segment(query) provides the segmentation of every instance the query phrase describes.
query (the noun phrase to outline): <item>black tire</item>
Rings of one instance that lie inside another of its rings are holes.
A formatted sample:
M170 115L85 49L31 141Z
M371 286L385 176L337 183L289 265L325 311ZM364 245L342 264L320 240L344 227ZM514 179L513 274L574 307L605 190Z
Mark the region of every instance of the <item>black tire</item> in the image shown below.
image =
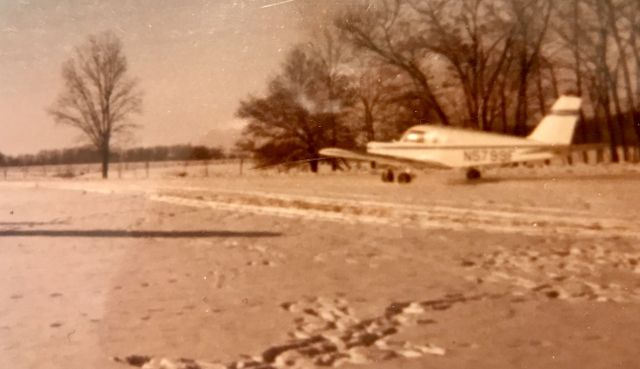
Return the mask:
M403 172L398 175L398 183L405 184L407 184L411 182L412 180L412 175L406 172Z
M476 180L481 178L481 172L478 170L474 168L469 168L466 173L466 178L469 180Z
M393 182L395 178L395 176L393 170L389 169L383 171L381 177L382 181L385 182Z

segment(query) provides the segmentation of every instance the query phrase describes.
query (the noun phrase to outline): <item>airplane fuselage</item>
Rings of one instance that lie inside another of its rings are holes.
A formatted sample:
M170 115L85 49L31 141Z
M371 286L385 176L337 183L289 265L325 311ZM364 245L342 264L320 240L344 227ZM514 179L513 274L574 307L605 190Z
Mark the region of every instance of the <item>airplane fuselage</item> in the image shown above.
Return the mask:
M541 143L529 139L492 133L474 131L463 129L435 126L419 125L411 128L404 134L400 141L392 142L370 142L367 146L367 153L427 162L438 162L454 168L477 167L500 165L517 162L534 161L549 159L555 156L549 152L536 152L536 148L541 146Z

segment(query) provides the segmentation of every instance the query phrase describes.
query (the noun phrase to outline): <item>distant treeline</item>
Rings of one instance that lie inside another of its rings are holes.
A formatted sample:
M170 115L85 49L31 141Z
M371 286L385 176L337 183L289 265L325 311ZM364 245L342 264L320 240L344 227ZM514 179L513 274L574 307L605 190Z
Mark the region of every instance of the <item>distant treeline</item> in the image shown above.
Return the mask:
M171 161L204 160L221 159L228 157L225 152L221 147L215 147L184 145L140 147L110 152L110 160L116 162ZM83 146L79 147L51 150L43 150L35 154L25 154L14 156L8 156L0 153L0 165L9 166L38 165L78 164L87 163L98 163L102 160L99 153L93 146Z

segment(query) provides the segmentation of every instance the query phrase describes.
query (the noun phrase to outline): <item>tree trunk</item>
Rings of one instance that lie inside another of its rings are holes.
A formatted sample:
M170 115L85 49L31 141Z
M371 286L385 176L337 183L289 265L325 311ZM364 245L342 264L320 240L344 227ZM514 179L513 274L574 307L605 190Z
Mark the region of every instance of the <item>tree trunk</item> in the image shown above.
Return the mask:
M634 130L636 134L637 139L636 146L636 150L640 150L640 116L640 112L634 112L634 122L639 122L639 123L635 123L633 124ZM637 158L637 160L640 160L640 158Z
M500 101L500 117L501 117L503 133L506 134L508 133L507 114L506 92L505 90L506 88L506 84L503 80L502 86L501 84Z
M559 98L559 91L558 82L556 74L555 68L551 62L549 62L547 67L548 67L549 72L550 76L551 84L554 96L554 100ZM578 93L578 96L580 96L580 93Z
M627 144L625 124L625 116L621 109L619 98L617 90L617 83L613 82L612 94L614 102L614 107L616 115L616 120L619 128L620 134L620 145L622 146L623 154L623 159L625 162L629 161Z
M603 101L601 102L603 109L604 115L608 131L609 131L609 140L611 157L611 161L615 163L619 162L619 156L617 150L617 139L616 134L613 123L613 119L611 113L608 101Z
M583 144L587 144L589 140L588 139L588 131L587 121L583 110L581 107L579 114L579 119L578 124L581 128L581 134L582 142ZM582 151L583 164L584 163L588 163L589 161L589 156L587 151Z
M448 116L443 109L433 92L425 74L424 74L417 68L412 65L411 66L399 64L395 64L399 67L404 69L413 79L417 81L422 90L421 99L423 114L425 110L425 101L429 109L435 112L441 124L445 125L449 125L449 120Z
M107 180L108 176L109 162L109 157L110 153L109 142L105 143L101 149L101 154L102 174L102 178Z
M607 6L609 23L615 43L618 49L619 55L619 62L622 68L622 73L626 95L628 100L627 109L621 120L622 125L626 123L633 125L634 123L634 112L636 107L631 78L631 73L628 64L628 60L625 46L623 43L618 26L617 20L619 16L616 12L615 6L611 0L606 1ZM629 161L628 148L624 144L624 151L625 161ZM625 127L623 126L621 131L624 139L625 131ZM616 107L620 110L619 114L623 114L621 107ZM640 141L640 135L636 138ZM618 79L618 75L616 73L616 80ZM615 104L620 104L618 100ZM634 32L632 29L630 33Z
M316 160L311 160L313 161L309 161L310 169L312 173L317 173L318 171L318 161Z
M371 105L364 99L362 99L363 104L364 108L364 128L366 135L367 142L375 140L374 120Z
M542 73L542 68L540 67L539 66L536 81L537 94L538 102L541 114L544 116L546 115L545 96L543 88Z
M520 65L518 90L516 106L516 120L514 130L514 135L523 136L527 134L527 112L528 108L527 104L528 80L528 71L525 57L521 57Z

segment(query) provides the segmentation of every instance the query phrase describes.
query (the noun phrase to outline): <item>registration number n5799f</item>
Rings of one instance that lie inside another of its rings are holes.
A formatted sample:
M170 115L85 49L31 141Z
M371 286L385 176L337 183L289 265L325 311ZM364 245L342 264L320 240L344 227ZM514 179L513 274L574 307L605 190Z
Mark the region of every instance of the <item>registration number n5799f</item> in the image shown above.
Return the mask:
M483 162L487 161L492 162L506 162L510 161L513 151L512 149L469 149L463 151L463 160L467 162Z

